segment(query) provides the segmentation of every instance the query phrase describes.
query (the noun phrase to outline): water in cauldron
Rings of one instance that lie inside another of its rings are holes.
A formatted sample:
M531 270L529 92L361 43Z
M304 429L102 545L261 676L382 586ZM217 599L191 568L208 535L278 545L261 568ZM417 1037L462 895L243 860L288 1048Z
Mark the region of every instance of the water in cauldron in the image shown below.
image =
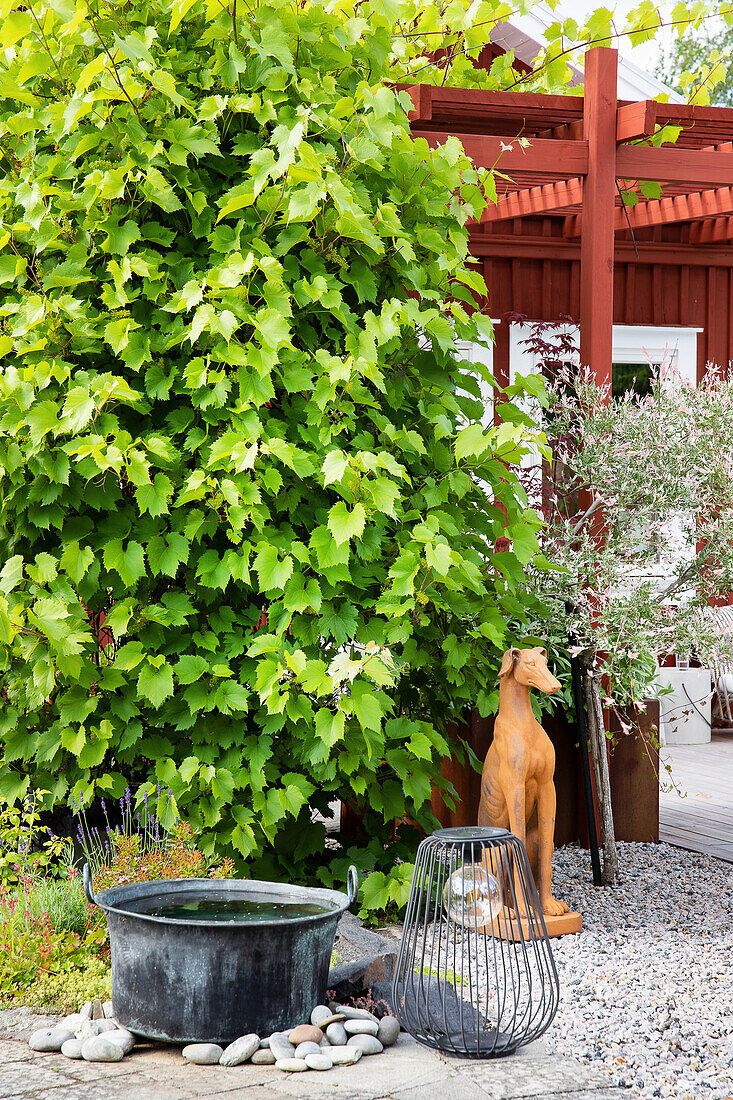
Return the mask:
M199 891L175 893L175 902L170 898L151 896L125 901L124 908L127 912L179 920L260 922L275 920L301 919L305 917L324 915L335 907L297 901L287 902L280 897L259 894L255 898L203 896Z

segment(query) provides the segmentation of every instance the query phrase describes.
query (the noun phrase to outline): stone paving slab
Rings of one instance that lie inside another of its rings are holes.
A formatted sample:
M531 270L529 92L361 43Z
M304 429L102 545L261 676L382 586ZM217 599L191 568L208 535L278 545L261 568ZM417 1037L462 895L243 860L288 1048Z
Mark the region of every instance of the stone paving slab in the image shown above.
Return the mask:
M488 1061L473 1061L464 1066L463 1075L483 1087L493 1100L523 1100L527 1098L543 1098L554 1093L562 1094L575 1092L608 1089L608 1080L597 1071L570 1058L555 1055L523 1056L517 1056ZM621 1090L616 1090L616 1095L629 1095Z
M240 1066L231 1068L194 1066L183 1062L179 1048L143 1043L120 1063L89 1063L69 1060L60 1055L32 1052L26 1041L34 1029L56 1021L58 1017L40 1017L27 1010L0 1011L0 1100L325 1100L522 1100L629 1100L629 1091L608 1087L606 1079L592 1069L564 1056L547 1055L539 1042L514 1055L496 1060L480 1061L450 1057L423 1046L404 1033L382 1056L364 1057L354 1065L319 1073L285 1074L271 1067Z

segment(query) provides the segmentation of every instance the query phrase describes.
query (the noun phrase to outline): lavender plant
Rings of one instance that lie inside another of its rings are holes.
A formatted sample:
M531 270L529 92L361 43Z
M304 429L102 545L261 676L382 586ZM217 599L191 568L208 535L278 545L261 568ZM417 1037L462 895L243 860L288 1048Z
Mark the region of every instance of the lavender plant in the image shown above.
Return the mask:
M126 788L122 797L117 804L119 822L113 824L110 820L106 800L102 797L100 804L104 822L102 827L90 823L88 811L90 807L84 804L84 800L71 797L70 802L77 823L76 841L93 874L110 865L114 856L115 840L121 836L137 838L138 850L141 856L164 851L170 843L179 818L173 808L173 796L170 788L164 796L161 785L157 784L155 800L151 800L147 788L143 793L140 809L135 809L130 788Z

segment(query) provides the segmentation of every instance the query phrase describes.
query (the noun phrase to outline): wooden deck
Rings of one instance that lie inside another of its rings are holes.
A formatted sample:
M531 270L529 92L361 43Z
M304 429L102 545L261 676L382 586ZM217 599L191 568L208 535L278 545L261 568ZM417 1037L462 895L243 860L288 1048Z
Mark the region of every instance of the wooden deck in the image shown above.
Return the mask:
M667 746L662 749L662 763L672 766L671 778L678 790L660 790L660 840L686 849L709 854L733 863L733 734L714 734L710 744L689 746ZM662 771L663 786L668 786L670 777L668 772Z

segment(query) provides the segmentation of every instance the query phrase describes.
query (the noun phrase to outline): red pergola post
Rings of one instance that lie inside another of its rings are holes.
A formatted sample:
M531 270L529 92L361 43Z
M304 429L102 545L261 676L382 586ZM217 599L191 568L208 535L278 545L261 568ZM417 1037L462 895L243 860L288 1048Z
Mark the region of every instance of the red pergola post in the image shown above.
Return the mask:
M580 339L580 358L583 365L589 366L601 383L610 383L612 366L613 291L616 172L617 93L617 50L600 47L587 51L585 58L584 138L588 143L588 170L584 180L581 237Z

